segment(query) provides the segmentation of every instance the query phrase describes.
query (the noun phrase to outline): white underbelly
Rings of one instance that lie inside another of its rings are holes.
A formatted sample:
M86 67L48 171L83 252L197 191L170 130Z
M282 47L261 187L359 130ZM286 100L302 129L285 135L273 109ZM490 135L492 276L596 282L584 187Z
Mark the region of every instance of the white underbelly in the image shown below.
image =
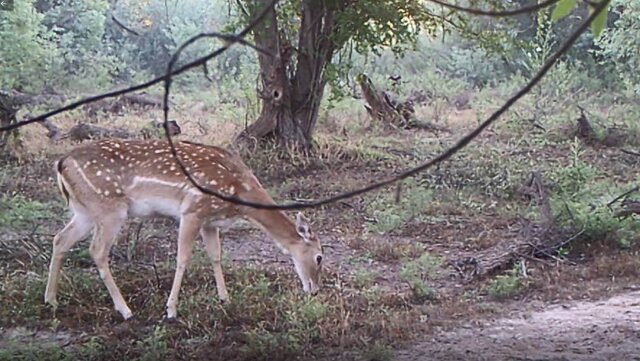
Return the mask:
M129 205L129 212L131 216L138 217L151 217L161 215L175 218L179 218L181 215L181 200L161 197L146 197L144 198L130 198Z
M220 229L221 231L225 231L229 229L236 223L237 219L236 217L233 217L229 218L219 218L221 219L213 218L211 219L207 222L208 226L212 227L216 227Z

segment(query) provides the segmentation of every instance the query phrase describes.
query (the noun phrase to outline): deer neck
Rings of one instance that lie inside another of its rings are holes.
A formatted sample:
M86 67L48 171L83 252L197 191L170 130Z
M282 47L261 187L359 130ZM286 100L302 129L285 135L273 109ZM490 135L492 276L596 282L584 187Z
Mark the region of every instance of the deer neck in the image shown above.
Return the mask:
M300 236L296 230L295 224L284 212L277 210L267 210L259 209L253 211L249 218L269 235L285 253L291 253L291 249L303 242Z

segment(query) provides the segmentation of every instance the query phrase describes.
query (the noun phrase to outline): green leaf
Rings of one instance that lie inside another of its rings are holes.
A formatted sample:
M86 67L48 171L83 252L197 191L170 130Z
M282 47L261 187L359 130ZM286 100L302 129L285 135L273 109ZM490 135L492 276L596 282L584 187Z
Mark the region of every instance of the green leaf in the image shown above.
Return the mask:
M566 16L572 11L576 4L578 0L560 0L556 5L552 13L551 18L552 21L555 22L561 19Z
M600 14L591 22L591 27L594 37L597 39L600 35L606 24L608 15L608 8L602 10ZM593 11L593 9L591 6L589 10L590 15Z

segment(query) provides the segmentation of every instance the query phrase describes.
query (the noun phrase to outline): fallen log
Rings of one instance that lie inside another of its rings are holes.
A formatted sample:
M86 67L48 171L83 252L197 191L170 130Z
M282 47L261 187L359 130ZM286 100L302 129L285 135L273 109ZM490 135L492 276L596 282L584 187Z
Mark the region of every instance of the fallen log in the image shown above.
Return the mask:
M95 140L109 138L129 139L136 138L150 139L155 138L159 139L165 137L163 123L156 121L151 121L138 132L134 132L121 128L113 128L113 129L101 127L93 124L83 123L76 124L67 132L63 135L57 137L57 139L68 139L79 142L87 140ZM173 136L181 134L181 128L175 120L169 120L168 125L170 135Z
M66 101L66 97L64 95L56 93L46 93L35 95L22 92L15 90L11 90L7 93L12 96L14 100L14 104L19 107L26 106L36 105L40 105L45 104L52 107L59 107Z
M463 280L468 281L485 276L505 267L524 257L551 257L561 247L565 246L577 238L582 232L561 228L556 225L555 218L552 213L545 185L540 174L532 171L531 180L521 188L520 192L525 196L536 200L541 214L541 222L534 222L524 219L511 237L490 248L448 261L448 265L452 267Z
M154 121L150 121L146 126L142 128L140 132L143 139L160 138L165 138L165 132L164 127L162 122ZM168 130L171 137L181 134L181 129L177 122L173 120L168 120Z
M75 125L59 139L68 139L79 142L86 140L94 140L108 138L117 138L124 139L135 138L136 134L121 128L110 129L86 123L82 123Z
M59 140L62 135L61 132L60 128L48 119L43 120L45 121L39 123L48 130L47 137L50 139L55 141Z
M163 103L161 98L142 92L144 93L129 93L113 99L103 99L89 103L83 106L88 115L95 117L101 113L108 113L120 115L124 115L126 108L139 108L144 109L148 107L155 108L161 108Z
M640 215L640 201L638 200L625 199L622 203L622 209L616 212L614 216L620 218L625 218L634 215Z
M156 96L151 95L143 92L144 93L130 93L122 95L121 99L130 105L138 105L144 107L148 106L149 107L155 107L159 108L162 107L163 102L161 98Z
M45 105L55 107L62 105L65 100L65 96L57 93L46 93L34 95L12 89L7 91L0 91L0 126L4 126L14 124L18 122L17 114L20 109L31 106L40 105ZM19 158L18 154L22 152L24 146L19 136L19 129L14 129L0 134L0 152L5 155L4 159L12 159ZM59 134L59 129L47 119L42 124L48 131L48 136L52 139L56 138Z

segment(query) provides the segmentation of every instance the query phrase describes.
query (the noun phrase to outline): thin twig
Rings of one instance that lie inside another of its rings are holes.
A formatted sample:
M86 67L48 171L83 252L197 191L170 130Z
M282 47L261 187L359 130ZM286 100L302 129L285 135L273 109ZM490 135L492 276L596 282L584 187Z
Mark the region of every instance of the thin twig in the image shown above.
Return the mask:
M611 206L619 200L627 196L632 193L636 192L640 190L640 186L636 186L630 190L623 193L615 198L610 202L607 205L607 207L611 210L612 210Z
M567 261L571 263L574 263L566 259L562 259L552 254L548 251L546 249L542 249L540 248L536 245L530 243L529 245L533 248L534 254L534 256L536 252L542 254L542 256L545 256L554 260L559 263L562 263Z
M532 261L538 262L548 266L550 266L552 265L548 262L540 258L534 257L525 253L521 253L516 256L522 257L528 259Z
M561 248L570 243L576 239L585 232L586 228L584 226L580 231L576 233L572 236L558 245L556 248L557 249Z
M451 4L441 0L429 0L429 1L440 5L447 8L455 10L469 13L475 15L487 16L496 17L503 17L520 15L535 12L539 10L552 5L558 2L560 0L548 0L538 3L521 7L516 9L500 11L496 11L468 8L462 6Z
M623 153L635 156L639 156L640 158L640 152L633 151L625 149L621 149L621 153L622 151Z
M214 80L210 77L208 68L207 63L205 63L201 66L203 66L203 74L206 79L210 82L214 82Z
M117 25L126 31L134 35L139 36L140 36L140 34L134 30L129 27L125 25L115 17L112 13L111 18L116 24Z

